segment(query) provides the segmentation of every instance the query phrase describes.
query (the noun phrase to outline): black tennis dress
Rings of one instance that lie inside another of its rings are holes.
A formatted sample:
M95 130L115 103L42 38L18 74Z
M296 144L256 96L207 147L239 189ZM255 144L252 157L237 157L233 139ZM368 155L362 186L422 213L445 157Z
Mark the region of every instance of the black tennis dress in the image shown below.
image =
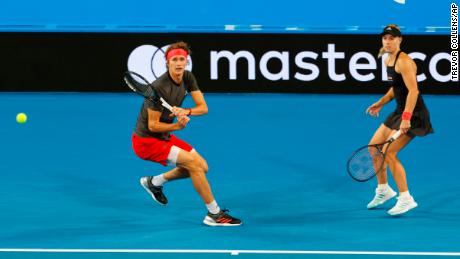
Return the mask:
M395 71L395 65L398 58L401 52L400 50L396 56L393 66L388 66L387 71L390 87L393 86L394 98L397 105L396 110L389 115L384 122L384 125L391 129L398 130L402 119L402 114L405 108L408 90L403 80L402 75ZM430 115L428 110L424 102L423 97L419 93L415 107L412 114L411 121L411 127L407 133L407 135L411 137L420 136L424 136L434 132L430 120Z

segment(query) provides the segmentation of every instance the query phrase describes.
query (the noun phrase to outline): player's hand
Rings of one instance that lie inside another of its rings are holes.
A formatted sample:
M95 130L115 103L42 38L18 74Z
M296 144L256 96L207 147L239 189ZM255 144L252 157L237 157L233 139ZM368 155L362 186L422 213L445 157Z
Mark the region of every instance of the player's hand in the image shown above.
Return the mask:
M178 116L177 119L177 124L179 125L180 129L181 129L185 128L188 123L190 120L190 118L189 117L184 115L185 116Z
M402 120L399 128L400 128L402 134L406 134L407 132L410 128L411 127L410 120Z
M383 105L378 102L377 102L373 104L366 109L366 114L369 114L374 117L378 117L379 116L379 112L383 106Z
M171 117L176 116L176 117L185 116L189 115L190 111L189 110L174 106L173 108L172 106L172 112L174 113L170 114Z

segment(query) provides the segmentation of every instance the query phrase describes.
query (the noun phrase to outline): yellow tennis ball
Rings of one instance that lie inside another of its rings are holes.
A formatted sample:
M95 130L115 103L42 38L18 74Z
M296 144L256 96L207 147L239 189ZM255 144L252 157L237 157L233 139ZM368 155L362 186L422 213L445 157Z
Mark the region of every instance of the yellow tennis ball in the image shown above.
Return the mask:
M27 120L27 115L24 113L18 113L16 117L16 121L21 124L26 122Z

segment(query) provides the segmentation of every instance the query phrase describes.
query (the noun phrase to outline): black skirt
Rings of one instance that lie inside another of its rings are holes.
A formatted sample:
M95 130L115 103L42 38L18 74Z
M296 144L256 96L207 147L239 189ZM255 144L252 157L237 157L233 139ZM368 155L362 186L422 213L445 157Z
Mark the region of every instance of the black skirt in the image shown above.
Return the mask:
M411 118L411 127L407 133L411 137L420 136L424 136L428 134L433 133L434 131L431 124L429 112L427 109L419 109L421 110L414 111ZM383 124L391 129L398 130L401 123L402 111L396 110L389 115L386 119Z

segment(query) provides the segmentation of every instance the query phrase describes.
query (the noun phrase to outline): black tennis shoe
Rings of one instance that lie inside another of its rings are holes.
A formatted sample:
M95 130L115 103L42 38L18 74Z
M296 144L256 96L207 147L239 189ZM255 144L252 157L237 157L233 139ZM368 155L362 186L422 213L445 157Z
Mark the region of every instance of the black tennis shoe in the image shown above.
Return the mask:
M152 198L161 205L165 205L169 202L163 192L163 186L156 186L152 184L152 176L146 176L148 177L143 177L140 179L140 183L145 190L150 194L151 194Z
M205 218L204 217L203 223L209 226L238 226L242 224L241 220L233 217L228 214L228 210L221 210L218 214L213 214L209 212L208 213Z

